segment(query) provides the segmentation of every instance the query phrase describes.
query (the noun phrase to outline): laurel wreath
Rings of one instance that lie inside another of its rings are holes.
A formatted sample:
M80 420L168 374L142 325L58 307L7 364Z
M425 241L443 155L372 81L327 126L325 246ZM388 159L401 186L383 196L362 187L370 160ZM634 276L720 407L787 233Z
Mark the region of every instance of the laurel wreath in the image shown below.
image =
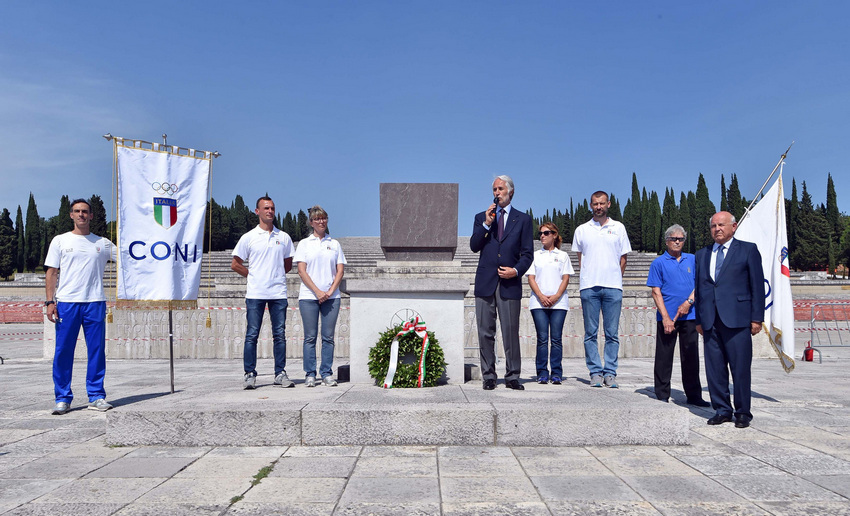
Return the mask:
M417 388L418 373L418 362L421 357L422 347L422 339L411 332L399 338L399 359L406 355L412 354L416 356L416 364L407 364L399 362L393 383L393 388ZM370 349L368 365L370 376L376 380L376 384L383 382L389 369L390 352L392 342L396 335L403 330L404 325L400 324L383 332L374 346ZM422 387L433 387L442 376L447 365L444 358L444 354L434 333L427 330L430 342L425 361L425 375Z

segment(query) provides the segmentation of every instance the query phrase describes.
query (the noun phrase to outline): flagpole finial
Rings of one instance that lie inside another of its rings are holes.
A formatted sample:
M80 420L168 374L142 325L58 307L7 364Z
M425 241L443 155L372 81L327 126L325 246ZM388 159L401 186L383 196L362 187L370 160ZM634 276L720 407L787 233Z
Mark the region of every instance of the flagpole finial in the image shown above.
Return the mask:
M167 146L167 134L163 133L162 135L163 143L164 146Z
M220 157L221 155L222 154L218 151L214 151L213 153L212 151L212 156L216 158Z
M108 141L114 140L113 139L114 137L110 134L112 133L108 133L104 135L103 134L103 139L104 138Z
M792 141L788 148L781 156L782 160L786 159L788 153L795 142L796 141Z

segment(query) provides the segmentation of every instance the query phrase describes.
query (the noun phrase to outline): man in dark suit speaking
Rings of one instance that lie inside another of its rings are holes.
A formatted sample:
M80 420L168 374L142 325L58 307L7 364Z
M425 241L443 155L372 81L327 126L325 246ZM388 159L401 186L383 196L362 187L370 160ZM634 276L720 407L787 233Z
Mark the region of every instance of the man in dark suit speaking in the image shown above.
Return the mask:
M712 406L716 413L707 422L710 426L732 421L733 409L730 403L729 374L731 370L734 387L734 405L735 427L746 428L752 419L750 408L751 394L752 337L761 331L765 307L764 278L760 253L755 244L734 239L737 223L733 215L727 212L718 212L710 219L710 230L715 243L698 251L695 257L695 287L696 329L704 338L704 351L706 374Z
M496 320L497 314L500 322L506 360L505 387L517 390L525 390L519 382L521 363L519 336L519 326L522 292L522 277L533 261L533 247L532 222L531 217L510 205L515 190L512 179L506 175L500 175L493 181L494 202L487 210L476 215L470 245L472 252L480 252L474 287L483 389L490 390L495 388L497 375L495 369L496 358L495 347Z

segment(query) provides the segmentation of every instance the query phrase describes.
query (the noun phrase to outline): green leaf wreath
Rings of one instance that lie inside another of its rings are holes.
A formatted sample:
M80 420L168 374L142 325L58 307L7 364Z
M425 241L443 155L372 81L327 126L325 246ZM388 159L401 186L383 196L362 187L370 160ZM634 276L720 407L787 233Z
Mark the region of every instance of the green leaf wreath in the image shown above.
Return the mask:
M414 354L417 360L415 364L399 363L393 383L393 388L416 388L418 378L418 362L421 356L422 344L422 339L412 332L402 336L399 340L399 360L405 355ZM389 328L381 334L378 341L370 350L368 363L370 376L372 376L380 386L386 377L389 367L391 344L396 335L403 330L403 326L400 324L392 328ZM422 387L430 387L435 386L438 380L442 377L447 365L444 358L444 354L434 333L427 331L430 341L430 345L426 354L425 375Z

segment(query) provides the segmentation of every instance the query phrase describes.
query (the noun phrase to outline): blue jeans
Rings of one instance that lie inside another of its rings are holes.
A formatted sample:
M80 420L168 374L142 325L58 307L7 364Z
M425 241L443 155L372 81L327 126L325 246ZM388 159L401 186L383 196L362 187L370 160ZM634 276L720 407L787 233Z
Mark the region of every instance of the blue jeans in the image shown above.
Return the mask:
M538 378L548 378L551 369L551 376L563 377L562 364L563 349L562 344L562 333L567 311L563 309L542 308L530 310L536 328L537 338L536 367ZM551 339L551 354L549 348L550 337Z
M321 315L321 333L322 337L320 374L322 379L332 375L332 368L334 353L334 340L335 328L340 306L340 298L326 300L321 304L316 300L299 300L299 308L302 320L304 333L303 352L303 366L306 376L316 376L316 345L319 319Z
M619 346L618 331L622 300L622 290L614 288L598 287L591 287L580 291L585 332L584 341L587 366L591 377L598 374L616 376ZM603 327L605 336L604 355L605 363L603 369L598 350L598 335L600 310L603 317Z
M73 396L71 385L75 349L80 328L82 326L87 348L87 362L86 385L89 403L105 397L104 380L106 370L105 349L105 324L106 302L60 302L56 304L58 321L55 325L56 334L55 351L53 366L54 389L56 402L71 403Z
M269 300L257 299L246 299L247 315L247 325L243 356L244 372L256 375L257 343L262 323L263 313L267 304L272 325L273 345L273 352L275 364L275 375L285 372L286 358L286 341L285 334L286 312L288 305L287 299L273 299Z

